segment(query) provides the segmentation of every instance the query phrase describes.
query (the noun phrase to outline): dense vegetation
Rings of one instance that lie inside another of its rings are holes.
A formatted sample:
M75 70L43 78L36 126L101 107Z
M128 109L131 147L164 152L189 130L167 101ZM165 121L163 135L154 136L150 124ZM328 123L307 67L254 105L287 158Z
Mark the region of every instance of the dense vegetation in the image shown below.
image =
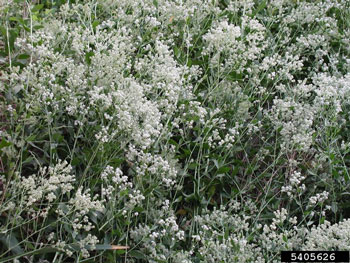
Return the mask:
M280 250L350 250L350 170L350 0L305 1L301 0L90 0L83 1L49 0L0 0L0 262L249 262L279 262Z

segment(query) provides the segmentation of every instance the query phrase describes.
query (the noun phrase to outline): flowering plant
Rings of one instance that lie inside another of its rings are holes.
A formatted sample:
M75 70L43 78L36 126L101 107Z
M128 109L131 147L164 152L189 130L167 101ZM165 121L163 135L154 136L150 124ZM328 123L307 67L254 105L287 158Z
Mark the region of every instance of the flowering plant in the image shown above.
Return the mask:
M9 0L0 3L0 85L0 262L19 262L24 258L30 262L205 262L278 262L280 250L349 250L349 166L350 44L350 1L230 0L70 0L48 1Z

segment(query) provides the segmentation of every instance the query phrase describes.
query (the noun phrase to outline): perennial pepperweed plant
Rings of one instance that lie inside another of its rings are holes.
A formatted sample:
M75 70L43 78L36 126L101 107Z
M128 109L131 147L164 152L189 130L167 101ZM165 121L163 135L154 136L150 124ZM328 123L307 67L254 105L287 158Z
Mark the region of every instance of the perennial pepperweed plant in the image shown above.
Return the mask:
M281 250L350 250L350 4L347 0L49 0L0 0L0 262L170 262L174 263L225 262L279 262Z

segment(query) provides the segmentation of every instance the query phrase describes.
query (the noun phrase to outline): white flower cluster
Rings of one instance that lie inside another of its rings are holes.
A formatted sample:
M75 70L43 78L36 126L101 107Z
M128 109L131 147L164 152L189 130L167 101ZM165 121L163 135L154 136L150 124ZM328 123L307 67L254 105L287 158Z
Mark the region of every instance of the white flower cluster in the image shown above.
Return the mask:
M223 146L228 149L231 149L236 140L237 135L239 135L238 128L236 127L234 128L229 128L227 132L226 132L224 136L221 136L219 131L218 129L214 129L211 135L208 136L208 144L210 148L213 148ZM223 124L227 121L223 119L220 119L225 121L223 123ZM218 125L220 121L219 119L219 122L217 123ZM212 121L215 123L215 120Z
M324 1L316 3L300 2L300 4L289 13L291 14L286 15L282 21L287 24L298 22L302 25L311 23L315 21L319 23L322 22L326 24L330 27L332 24L336 23L336 20L328 16L323 15L328 12L327 11L333 7L339 7L340 3L335 2L331 1ZM336 25L332 27L336 29Z
M101 131L96 134L95 137L97 140L102 142L103 143L107 143L111 141L117 133L116 131L110 132L109 131L109 127L102 126Z
M282 192L286 192L289 197L295 197L296 195L296 190L299 194L304 191L305 191L306 187L305 184L300 185L301 183L306 177L301 175L301 172L294 171L294 172L290 174L288 179L289 181L286 186L282 186L281 191Z
M350 93L349 86L350 81L349 74L341 78L331 77L324 73L320 73L313 77L313 85L306 85L304 81L299 83L291 89L279 84L278 89L286 95L284 99L276 98L273 105L267 114L275 126L281 129L280 133L284 142L280 145L284 149L293 149L293 146L302 151L309 151L310 147L313 143L313 136L315 132L315 124L321 130L326 130L327 127L333 127L343 124L339 115L342 111L342 105L349 104L348 95ZM305 102L300 101L305 99ZM312 101L310 104L310 98Z
M86 245L93 246L98 242L97 238L89 233L95 227L89 220L89 213L104 212L103 200L98 200L99 196L95 195L92 199L88 189L84 191L82 187L78 188L76 192L72 193L74 188L73 184L76 180L76 176L71 174L73 169L71 165L66 161L58 160L54 166L40 168L38 174L34 174L27 177L23 176L19 176L19 180L15 182L10 190L16 196L21 197L13 204L13 208L17 207L20 214L17 215L19 221L22 212L26 212L33 217L38 217L57 216L58 221L68 225L74 230L70 232L72 238L81 242L83 256L88 257L89 255L86 248ZM72 251L67 245L68 240L61 240L60 235L50 234L47 240L68 255L73 255ZM40 209L35 209L35 206L40 206ZM65 198L69 202L62 202ZM12 203L7 203L8 208ZM17 195L20 190L21 195ZM74 196L69 198L72 194Z
M258 20L250 18L246 16L241 16L241 25L235 25L225 19L221 21L213 23L211 30L203 36L203 39L207 45L203 52L203 55L211 55L210 67L214 68L218 68L220 72L230 72L233 70L241 74L248 62L256 60L261 54L266 47L267 44L264 37L265 32L265 28Z
M118 21L123 25L133 25L135 29L142 28L145 30L160 29L167 34L167 41L172 42L179 36L179 31L171 29L171 25L181 22L186 22L190 24L186 29L187 36L186 39L186 44L188 47L193 36L201 29L201 25L208 15L212 14L217 15L220 11L217 1L203 0L191 0L187 1L177 0L173 1L163 0L158 0L155 2L152 0L136 0L131 2L126 0L117 1L111 0L98 0L99 4L103 9L109 13L111 13L113 18L118 18ZM132 10L131 14L128 10Z
M70 199L68 203L69 208L77 213L76 216L82 216L86 215L89 211L96 211L103 212L104 210L103 201L99 200L98 199L99 195L95 195L92 199L89 188L84 191L83 192L83 187L79 187L76 192L74 197Z
M296 248L302 243L302 239L299 235L298 228L296 227L297 223L297 217L291 218L287 221L288 217L288 212L284 207L280 210L276 210L274 213L274 217L271 225L263 225L263 232L259 236L257 240L258 244L268 253L272 254L285 249L291 249ZM289 222L293 227L286 226Z
M103 186L101 190L101 195L102 197L106 196L106 199L109 200L113 198L113 192L116 191L124 191L127 189L132 188L133 184L130 182L128 182L128 177L124 175L122 171L118 168L114 168L111 166L107 166L101 174L101 178L104 182L106 185L106 187ZM110 183L112 182L113 184Z
M311 105L302 103L299 102L290 97L283 99L274 98L274 104L268 114L270 117L272 122L276 127L281 128L280 134L281 134L283 141L281 145L282 150L291 150L295 147L303 151L308 151L312 143L312 136L314 132L312 127L315 113L315 111Z
M46 105L48 111L64 110L68 114L82 120L90 119L102 115L110 125L101 124L96 134L96 138L103 143L108 143L117 135L124 134L126 140L132 139L134 143L145 149L151 146L160 135L163 128L163 121L168 121L176 109L179 98L191 98L191 86L183 90L184 80L183 75L199 74L194 70L190 70L185 67L180 67L173 58L168 46L162 40L155 40L155 46L154 50L150 45L145 48L148 54L136 60L134 65L130 65L136 48L130 30L124 27L114 31L113 23L106 22L96 27L96 32L76 23L62 25L59 21L54 21L43 29L35 33L30 47L35 62L27 67L21 74L15 74L12 79L20 85L30 85L33 90L28 96L28 106L33 110L39 109L42 105ZM57 53L51 48L56 44L66 45L71 41L70 47L74 50L74 56L66 56L65 52ZM125 78L125 72L133 72L137 75L146 76L137 80L131 76ZM59 35L58 39L53 37L54 33ZM92 45L96 46L94 50L90 50ZM82 60L85 55L86 60Z
M350 82L350 74L340 77L330 76L325 73L321 73L313 78L314 85L318 88L315 89L316 96L314 102L315 106L321 114L328 116L322 116L332 122L332 116L338 116L342 111L342 105L347 104L350 102L349 98L350 90L349 86ZM329 123L322 123L328 126L332 124L331 122Z
M203 36L203 38L208 44L207 50L205 54L213 50L215 50L219 53L224 51L228 48L234 48L239 49L239 47L235 47L240 44L237 39L242 36L241 35L241 28L232 24L229 24L229 22L225 20L223 20L210 30L210 32ZM243 49L242 45L240 48Z
M323 193L318 193L314 196L311 196L309 200L310 204L311 205L313 206L323 202L328 199L328 197L329 193L325 191L321 192Z
M318 226L314 226L311 230L307 232L305 244L302 247L303 250L321 250L328 251L332 250L339 251L348 251L350 248L350 219L346 219L338 223L332 225L329 221L326 221L322 224Z
M73 229L70 233L73 243L77 241L81 249L82 257L87 258L90 256L88 249L94 249L95 245L99 242L98 238L94 235L89 232L95 228L95 227L90 220L92 213L96 218L98 212L102 214L105 210L104 203L104 199L98 200L100 196L96 195L92 198L89 189L84 191L83 187L79 187L76 192L74 197L70 198L67 204L61 203L58 207L56 211L59 220L62 224L66 224ZM61 251L65 251L66 254L70 256L74 253L69 247L63 247ZM55 242L56 238L58 243L63 242L59 236L51 236L51 242Z
M244 14L251 15L255 4L253 0L241 0L239 1L237 0L233 1L230 1L228 6L227 9L229 11L235 13L243 12Z
M23 201L27 207L31 207L35 203L39 201L51 203L56 200L59 194L64 194L68 193L73 189L73 185L72 185L75 180L75 176L71 175L72 167L65 161L59 160L55 166L51 167L46 167L40 168L39 173L28 177L21 177L21 180L18 186L25 192ZM61 190L61 193L56 192Z
M130 152L126 154L130 161L135 163L135 170L138 176L142 178L147 175L151 175L155 180L161 182L161 184L168 188L172 188L176 184L177 180L177 170L174 163L170 160L166 159L160 155L148 153L145 153L141 151L137 151L135 147L130 146L129 151Z
M89 253L88 249L93 250L96 248L96 243L97 245L99 241L96 236L94 236L90 234L89 233L86 237L78 242L81 250L82 257L84 258L88 258L90 257L90 253Z
M106 198L107 202L106 206L112 206L114 210L119 212L126 217L133 212L134 208L138 206L142 207L142 201L146 198L136 187L131 181L130 183L128 176L124 175L120 168L114 168L111 166L107 166L102 173L101 176L104 182L101 188L101 194L102 198ZM138 212L133 213L133 215L137 216Z
M196 216L195 220L199 225L200 230L198 235L192 235L193 245L198 247L201 262L217 262L221 260L229 262L280 262L277 260L272 260L273 256L277 254L282 250L349 250L349 242L350 220L345 220L337 224L332 224L328 221L318 226L313 226L311 230L298 225L297 217L288 217L289 212L284 208L275 211L271 224L261 225L259 224L253 227L248 224L250 216L238 216L236 206L235 212L226 211L222 208L200 216ZM257 233L253 240L247 238L251 230ZM190 248L192 250L197 248Z
M130 231L130 236L136 244L142 243L142 251L146 252L150 257L149 262L155 263L160 261L173 259L177 262L180 262L177 257L179 256L185 260L188 260L189 253L180 251L176 251L175 247L185 238L185 234L176 221L176 217L173 210L169 207L169 200L165 200L158 209L153 211L154 214L149 219L153 221L151 229L148 225L140 225Z
M210 212L206 211L203 215L195 217L195 221L198 225L200 229L197 235L191 236L195 247L191 250L197 249L200 255L201 262L251 262L255 259L255 262L264 262L261 250L257 245L249 243L247 233L249 232L250 228L248 221L250 217L237 214L232 214L221 207Z

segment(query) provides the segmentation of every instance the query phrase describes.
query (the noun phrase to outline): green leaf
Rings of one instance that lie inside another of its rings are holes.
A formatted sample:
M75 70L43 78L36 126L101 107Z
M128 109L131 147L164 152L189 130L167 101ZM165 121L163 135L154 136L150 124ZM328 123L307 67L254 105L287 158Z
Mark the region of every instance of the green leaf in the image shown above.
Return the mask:
M91 52L87 52L85 56L85 60L89 66L91 63L91 57L94 56L94 52L90 51Z
M9 250L16 254L20 254L24 252L23 251L21 247L20 248L19 243L15 236L13 234L7 235L1 234L0 237L0 242L4 244L8 249Z
M29 256L37 254L44 254L42 255L49 253L58 252L59 250L57 248L47 247L45 248L44 248L27 252L19 254L5 258L0 259L0 263L7 262L11 261L12 260L27 256Z
M339 173L336 169L333 169L332 172L333 177L337 179L338 177L339 179L340 174Z
M287 237L284 235L283 236L284 243L285 241L287 244L288 240Z
M32 29L36 30L44 28L44 26L42 25L36 25L32 27L34 28Z
M35 159L33 157L29 156L28 158L23 161L22 165L25 164L30 163Z
M266 6L267 2L266 4L266 0L262 1L261 1L259 5L253 12L251 16L251 17L255 17L257 13L258 13L263 10Z
M178 144L175 140L171 139L169 139L169 144L171 144L177 146L178 146Z
M8 39L7 37L7 33L5 30L5 34L2 32L4 36L7 41L7 43L5 45L5 50L8 54L9 52L9 50L14 50L14 44L16 39L18 35L18 34L17 30L13 29L9 30L8 31ZM0 27L1 31L4 31L1 29Z
M118 255L122 255L125 254L126 250L121 249L117 249L119 250L116 250L116 252Z
M177 203L182 201L183 197L184 196L180 196L176 199L175 199L174 203Z
M55 133L52 135L52 139L57 142L63 142L64 141L64 137L59 133Z
M215 184L214 186L213 184L209 189L208 193L209 197L211 197L215 194L216 188Z
M98 20L96 20L92 23L92 27L95 31L96 28L100 23Z
M311 211L304 211L303 215L304 213L304 216L307 216L311 214Z
M30 55L26 54L21 54L17 56L17 59L26 59L30 58Z
M222 167L217 170L217 174L221 174L226 173L230 171L230 167L224 166Z
M40 10L44 7L44 4L37 4L39 5L35 5L31 10L31 12L34 12L32 13L37 12Z
M153 0L153 3L156 8L158 8L158 1L157 0Z
M91 221L97 225L98 225L99 220L103 217L103 214L101 212L95 211L94 212L90 212L89 215L89 219L90 217Z
M319 224L324 224L325 220L325 217L321 217L319 222L321 223Z
M10 21L14 21L18 22L22 24L24 24L24 22L22 18L20 17L10 17L9 19Z
M71 161L71 165L75 166L80 164L81 162L81 161L79 157L77 157L73 158L73 160Z
M187 149L182 149L185 155L186 156L190 156L191 155L191 151Z
M237 174L239 170L239 166L234 166L234 168L232 172L231 173L232 176L238 175Z
M192 59L190 58L188 58L187 65L189 67L193 66L192 65Z
M6 31L5 27L1 26L0 27L0 32L5 38L6 36Z
M224 235L224 239L226 239L227 240L229 236L230 232L228 227L225 231Z
M188 169L193 170L195 170L198 165L197 163L191 163L188 165Z
M110 160L110 164L114 166L120 166L125 160L126 159L114 158Z
M203 65L204 63L204 61L200 60L192 60L192 65Z
M185 198L185 199L187 202L190 201L199 201L200 199L198 194L197 193L193 193L188 195L184 194Z
M2 140L0 143L0 149L1 149L5 147L11 146L13 144L11 142L7 142L3 137Z
M137 250L133 250L129 252L128 255L129 256L139 259L142 259L147 260L147 259L146 255L141 252L142 251Z
M30 29L30 28L25 25L23 25L23 29L28 32L32 31Z
M130 190L126 189L120 192L119 193L120 197L122 197L128 194L130 192L128 191Z
M230 72L227 76L227 79L231 81L233 81L242 80L243 76L242 73L238 73L235 71Z
M338 207L337 202L332 202L331 206L331 210L334 211L332 212L336 214L338 210Z
M178 47L174 46L174 49L173 47L175 57L178 58L180 57L180 51Z
M215 159L211 160L213 161L217 169L218 167L219 169L219 165L217 160Z
M144 211L144 209L143 208L138 206L139 207L135 207L134 210L136 212L140 213Z

